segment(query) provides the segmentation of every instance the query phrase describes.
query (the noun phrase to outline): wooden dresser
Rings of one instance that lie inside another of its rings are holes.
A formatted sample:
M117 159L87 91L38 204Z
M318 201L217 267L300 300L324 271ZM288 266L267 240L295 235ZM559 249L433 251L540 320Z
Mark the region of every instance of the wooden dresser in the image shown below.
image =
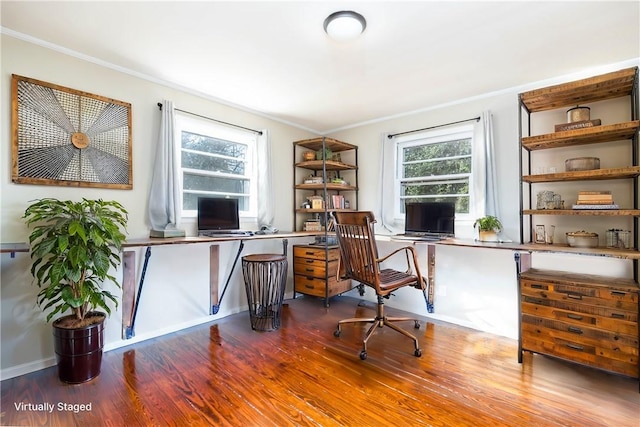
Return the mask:
M521 362L523 350L548 355L636 378L639 378L639 336L638 319L640 290L635 281L592 275L573 274L556 271L530 269L520 274L520 320L521 324L519 357Z
M293 245L294 262L294 298L295 292L325 298L325 305L328 305L328 299L333 296L349 291L352 287L351 280L336 280L336 273L338 268L339 250L338 246L332 246L326 247L322 245Z

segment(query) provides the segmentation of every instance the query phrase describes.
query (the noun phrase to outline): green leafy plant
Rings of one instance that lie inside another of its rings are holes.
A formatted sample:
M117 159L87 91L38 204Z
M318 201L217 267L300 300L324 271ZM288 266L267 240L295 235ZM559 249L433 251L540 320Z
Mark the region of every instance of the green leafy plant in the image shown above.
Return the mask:
M117 308L118 302L116 298L111 292L102 289L102 284L107 280L120 287L119 282L109 273L110 267L117 267L121 261L119 253L125 237L124 233L128 219L128 213L121 204L115 201L92 200L84 199L78 202L57 200L52 198L44 198L35 201L25 211L23 218L28 226L34 226L29 238L31 250L31 272L40 291L37 297L38 305L44 309L54 308L47 316L48 323L54 315L70 310L79 326L82 325L86 315L96 308L104 309L108 315L111 312L106 300L112 301Z
M475 229L477 226L480 231L500 231L503 227L500 221L497 217L493 216L484 216L484 217L476 219L473 225Z

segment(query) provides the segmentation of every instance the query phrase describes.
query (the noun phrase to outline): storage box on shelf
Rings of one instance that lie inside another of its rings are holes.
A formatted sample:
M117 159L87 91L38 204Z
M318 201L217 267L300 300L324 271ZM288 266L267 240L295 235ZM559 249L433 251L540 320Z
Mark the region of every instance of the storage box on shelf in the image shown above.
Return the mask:
M634 67L577 81L520 93L521 197L520 239L524 243L532 243L536 224L557 215L566 224L575 224L575 230L582 230L582 222L591 217L597 217L602 236L614 229L612 222L625 220L630 226L625 244L607 245L584 249L569 248L565 241L557 239L552 246L555 251L627 259L633 263L633 278L621 279L597 275L578 275L571 273L530 269L530 257L519 270L520 312L519 362L524 351L546 354L590 366L639 378L638 285L638 218L640 214L638 195L640 180L640 149L638 142L639 121L638 68ZM555 129L569 129L541 135L531 135L532 122L536 112L565 109L597 102L614 102L623 97L629 99L629 113L618 122L608 123L601 119L590 120L588 126L556 126ZM532 152L561 149L563 153L571 152L580 158L593 147L608 154L610 145L628 142L631 155L623 159L605 159L604 164L628 163L613 167L572 170L532 173L541 169L534 164ZM534 202L538 184L544 184L545 193L555 193L548 188L562 188L564 182L582 182L585 186L575 193L575 201L548 208ZM603 180L616 180L618 195L631 202L618 205L613 194L601 188ZM596 201L591 205L585 202L590 198ZM536 245L530 245L534 253Z

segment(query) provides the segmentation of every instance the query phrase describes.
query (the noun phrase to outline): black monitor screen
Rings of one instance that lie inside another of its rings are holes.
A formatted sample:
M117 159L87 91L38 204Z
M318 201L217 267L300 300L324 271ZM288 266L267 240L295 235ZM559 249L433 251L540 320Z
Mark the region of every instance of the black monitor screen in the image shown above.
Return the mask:
M432 233L445 235L453 237L455 233L454 229L455 219L455 202L434 202L412 203L414 202L405 204L405 232Z
M239 219L238 200L229 198L208 198L200 197L198 200L198 230L239 230Z

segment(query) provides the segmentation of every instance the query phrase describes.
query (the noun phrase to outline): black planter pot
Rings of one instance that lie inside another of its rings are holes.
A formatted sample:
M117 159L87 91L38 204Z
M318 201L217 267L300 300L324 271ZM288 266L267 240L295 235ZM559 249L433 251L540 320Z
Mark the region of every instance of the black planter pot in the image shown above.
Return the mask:
M106 316L99 312L90 312L86 317L101 318L95 323L82 328L70 329L60 327L62 320L72 316L66 316L57 320L53 324L54 346L58 368L58 372L60 380L67 383L76 384L91 380L100 374L102 355L104 343L104 323Z

